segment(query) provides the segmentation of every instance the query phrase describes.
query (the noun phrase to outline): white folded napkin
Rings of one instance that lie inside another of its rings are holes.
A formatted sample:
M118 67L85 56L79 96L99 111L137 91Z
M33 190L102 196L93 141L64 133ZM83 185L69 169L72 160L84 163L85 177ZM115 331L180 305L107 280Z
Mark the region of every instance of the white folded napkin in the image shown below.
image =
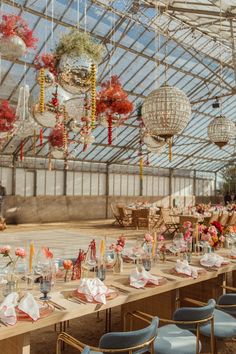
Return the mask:
M107 295L113 291L107 288L101 280L97 278L92 279L88 278L85 278L81 279L77 290L78 292L84 294L88 302L92 302L95 301L101 303L106 304L106 295Z
M214 253L207 253L202 258L201 257L200 264L206 267L219 267L223 264L226 264L230 262L228 261L222 257Z
M234 246L230 251L230 257L235 258L236 258L236 249Z
M28 293L27 292L21 300L18 306L18 309L25 313L34 321L35 321L40 318L39 305L35 300L32 294Z
M16 311L15 312L15 307L17 304L17 303L19 296L16 292L13 292L8 295L1 304L0 307L0 317L1 321L8 325L12 325L16 324L17 320Z
M200 270L196 267L190 266L187 260L182 260L184 261L178 260L177 261L175 267L175 271L178 273L187 275L195 279L198 277L198 270Z
M131 272L130 277L130 285L136 288L142 288L146 286L149 283L156 285L159 285L159 280L164 279L161 277L159 277L151 275L148 271L145 271L144 267L140 272L137 268Z

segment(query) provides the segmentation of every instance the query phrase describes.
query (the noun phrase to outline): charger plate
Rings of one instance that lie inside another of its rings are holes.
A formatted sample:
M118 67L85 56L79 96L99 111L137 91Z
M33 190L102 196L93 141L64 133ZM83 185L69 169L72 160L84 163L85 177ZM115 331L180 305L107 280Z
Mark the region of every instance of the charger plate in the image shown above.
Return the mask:
M47 317L53 313L55 309L53 305L48 303L39 301L38 303L40 306L39 312L40 314L40 319ZM16 307L16 313L18 322L19 321L33 321L31 317L24 312L18 309L18 307Z
M101 302L94 301L92 302L88 301L85 295L86 294L81 293L76 290L74 290L72 294L75 298L76 297L81 300L87 303L94 303L96 304ZM109 289L111 292L107 294L106 295L106 299L107 301L112 300L118 296L119 294L119 292L115 290L111 289Z

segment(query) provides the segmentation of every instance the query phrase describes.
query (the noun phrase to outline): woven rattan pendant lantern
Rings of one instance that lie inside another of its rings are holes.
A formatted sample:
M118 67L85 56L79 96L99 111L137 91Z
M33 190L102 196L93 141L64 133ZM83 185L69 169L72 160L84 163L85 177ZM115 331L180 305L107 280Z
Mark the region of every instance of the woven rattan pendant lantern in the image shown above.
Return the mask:
M211 142L215 144L221 148L226 145L231 139L235 138L236 131L235 126L233 122L227 118L221 115L213 119L211 123L208 126L208 136L211 141Z
M142 115L144 123L150 135L154 136L158 136L166 140L179 133L187 126L191 113L191 106L188 98L184 92L179 89L175 87L165 84L157 89L151 92L145 99L142 108Z

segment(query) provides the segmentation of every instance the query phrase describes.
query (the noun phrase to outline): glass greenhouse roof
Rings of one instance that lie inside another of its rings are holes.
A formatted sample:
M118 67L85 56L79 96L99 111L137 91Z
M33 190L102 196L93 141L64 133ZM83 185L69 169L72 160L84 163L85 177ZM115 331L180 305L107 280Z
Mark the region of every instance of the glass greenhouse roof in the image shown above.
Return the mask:
M191 120L185 130L173 139L173 157L170 163L167 146L160 155L150 153L149 158L150 166L216 172L228 164L235 163L236 155L235 139L221 149L211 143L207 136L207 127L213 118L219 115L219 110L211 108L216 96L221 100L223 114L236 123L235 77L236 71L236 51L234 51L234 41L236 37L236 0L167 1L141 0L1 0L1 9L3 13L21 14L39 38L36 51L29 52L26 56L14 62L1 58L1 76L0 99L9 99L11 103L16 104L20 85L29 84L32 95L36 94L38 88L36 83L33 62L36 54L52 50L62 34L68 32L71 26L77 26L79 18L79 29L89 31L93 37L105 45L106 51L104 58L98 69L98 83L103 81L117 74L134 105L143 101L150 92L161 85L167 79L169 84L177 87L185 92L189 98L192 106ZM99 126L94 130L95 142L84 152L81 143L70 145L70 158L80 161L137 165L139 160L138 152L139 142L139 125L135 111L122 127L115 128L113 134L114 138L111 147L107 142L107 128ZM12 156L19 153L19 138L15 136L3 146L2 154ZM50 150L46 142L43 147L37 148L36 155L41 158L47 157ZM33 139L27 138L25 142L26 156L33 156ZM44 137L48 136L50 130L45 128ZM73 140L78 140L75 134Z

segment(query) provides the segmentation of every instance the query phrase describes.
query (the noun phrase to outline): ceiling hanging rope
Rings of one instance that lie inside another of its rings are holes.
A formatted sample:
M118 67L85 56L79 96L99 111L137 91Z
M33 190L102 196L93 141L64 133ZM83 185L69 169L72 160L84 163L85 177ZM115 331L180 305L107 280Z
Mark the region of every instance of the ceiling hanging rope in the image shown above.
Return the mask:
M208 136L211 142L218 146L220 148L221 148L228 144L230 140L234 138L236 133L235 124L229 119L223 115L222 108L222 103L221 101L219 106L220 110L220 115L213 119L208 126L207 129ZM221 0L220 3L220 34L221 38L220 55L220 70L219 87L221 87L223 74L222 55L222 11Z

